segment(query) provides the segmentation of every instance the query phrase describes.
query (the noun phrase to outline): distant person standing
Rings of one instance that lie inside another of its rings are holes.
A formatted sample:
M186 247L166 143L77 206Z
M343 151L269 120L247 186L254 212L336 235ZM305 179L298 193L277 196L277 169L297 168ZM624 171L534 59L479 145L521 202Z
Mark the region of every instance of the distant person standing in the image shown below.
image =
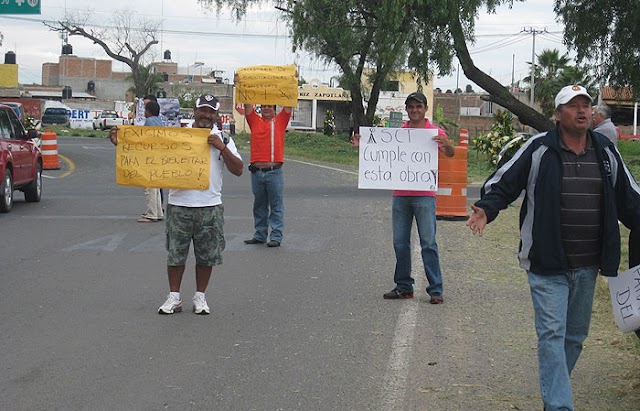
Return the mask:
M232 115L229 120L229 129L230 133L232 136L236 134L236 121L233 115Z
M593 131L600 133L604 135L617 146L618 138L618 132L615 125L611 120L611 109L605 104L601 104L595 107L593 117L592 123L593 127Z
M147 211L141 215L138 221L143 223L150 222L156 222L164 219L164 213L162 205L162 201L161 190L158 188L145 188L144 193L147 205ZM157 101L149 100L145 105L145 119L144 126L151 126L162 127L163 124L159 116L160 112L160 107Z
M284 182L282 166L284 161L284 139L287 127L293 111L293 107L284 107L276 116L276 106L263 104L261 108L261 115L258 115L251 104L245 104L244 107L246 120L251 130L250 147L250 164L252 191L254 195L253 212L255 233L251 239L245 240L245 244L262 244L268 241L267 247L280 247L283 238L284 218ZM269 226L272 230L269 236Z

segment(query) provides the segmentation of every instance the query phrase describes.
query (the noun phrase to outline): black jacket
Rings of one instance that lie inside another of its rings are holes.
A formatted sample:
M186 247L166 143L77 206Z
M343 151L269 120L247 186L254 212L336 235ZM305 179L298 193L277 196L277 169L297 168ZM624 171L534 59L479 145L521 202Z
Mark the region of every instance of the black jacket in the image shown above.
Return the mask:
M487 215L488 222L494 221L499 212L520 196L522 189L526 191L520 214L521 239L519 253L520 267L542 275L569 271L569 265L562 246L560 228L561 192L563 172L559 141L559 129L557 128L530 138L513 158L490 176L482 187L480 200L474 204L483 209ZM602 248L600 266L601 273L606 276L616 276L620 261L620 233L618 220L632 230L640 230L640 188L628 170L615 146L605 136L590 130L591 143L595 149L603 178Z

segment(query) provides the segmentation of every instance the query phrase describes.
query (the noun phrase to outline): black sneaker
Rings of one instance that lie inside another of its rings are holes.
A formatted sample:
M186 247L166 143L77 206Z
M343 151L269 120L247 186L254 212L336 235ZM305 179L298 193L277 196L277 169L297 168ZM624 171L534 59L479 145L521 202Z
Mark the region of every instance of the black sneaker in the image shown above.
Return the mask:
M386 299L410 299L414 297L414 295L413 291L403 291L396 288L384 294L383 293L383 298Z
M254 238L252 238L248 240L244 240L244 243L247 244L251 245L254 244L263 244L264 242L265 241L261 241Z

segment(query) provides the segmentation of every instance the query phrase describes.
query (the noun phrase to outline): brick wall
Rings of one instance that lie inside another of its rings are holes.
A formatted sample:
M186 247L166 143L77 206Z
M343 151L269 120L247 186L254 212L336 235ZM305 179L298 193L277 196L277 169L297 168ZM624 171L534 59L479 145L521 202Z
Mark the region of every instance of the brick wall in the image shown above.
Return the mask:
M433 110L436 111L438 105L442 107L444 117L456 122L460 128L466 128L469 132L470 139L479 135L488 133L493 126L494 120L491 110L494 112L499 109L504 110L504 108L494 103L490 104L482 99L481 94L471 93L461 93L457 94L449 93L434 93L434 99ZM459 115L459 108L472 107L480 109L480 115ZM524 126L518 121L516 116L514 119L514 126L519 131L528 131L526 126ZM454 135L458 135L457 128Z
M155 72L159 74L164 73L166 73L170 75L175 75L178 71L178 67L177 63L171 62L160 62L158 63L154 63L155 68Z

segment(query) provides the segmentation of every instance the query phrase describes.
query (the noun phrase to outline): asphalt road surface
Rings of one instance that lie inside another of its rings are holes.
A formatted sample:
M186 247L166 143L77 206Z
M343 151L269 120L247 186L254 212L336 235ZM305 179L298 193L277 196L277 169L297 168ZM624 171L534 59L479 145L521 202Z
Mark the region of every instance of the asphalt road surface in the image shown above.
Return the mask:
M168 291L164 242L164 223L136 223L145 206L142 189L115 185L113 145L102 139L59 137L61 170L45 170L43 200L39 203L24 203L20 192L12 213L0 215L2 246L0 250L0 276L2 280L0 352L0 410L470 410L477 401L466 392L448 406L449 389L484 386L478 377L492 359L481 351L465 364L450 349L469 351L470 344L459 321L466 321L459 312L446 311L465 299L445 283L445 305L428 305L424 277L414 251L417 299L405 302L383 301L382 293L391 289L394 259L390 231L390 192L357 190L357 177L353 169L288 160L285 165L286 224L284 241L279 249L242 243L252 235L250 176L225 174L223 193L227 244L223 265L215 268L207 295L212 315L199 317L190 312L194 287L193 259L188 264L182 287L184 312L164 317L156 314ZM524 381L515 388L530 401L538 395L532 357L519 370ZM454 263L445 263L448 270L458 269ZM446 374L446 387L437 385Z

